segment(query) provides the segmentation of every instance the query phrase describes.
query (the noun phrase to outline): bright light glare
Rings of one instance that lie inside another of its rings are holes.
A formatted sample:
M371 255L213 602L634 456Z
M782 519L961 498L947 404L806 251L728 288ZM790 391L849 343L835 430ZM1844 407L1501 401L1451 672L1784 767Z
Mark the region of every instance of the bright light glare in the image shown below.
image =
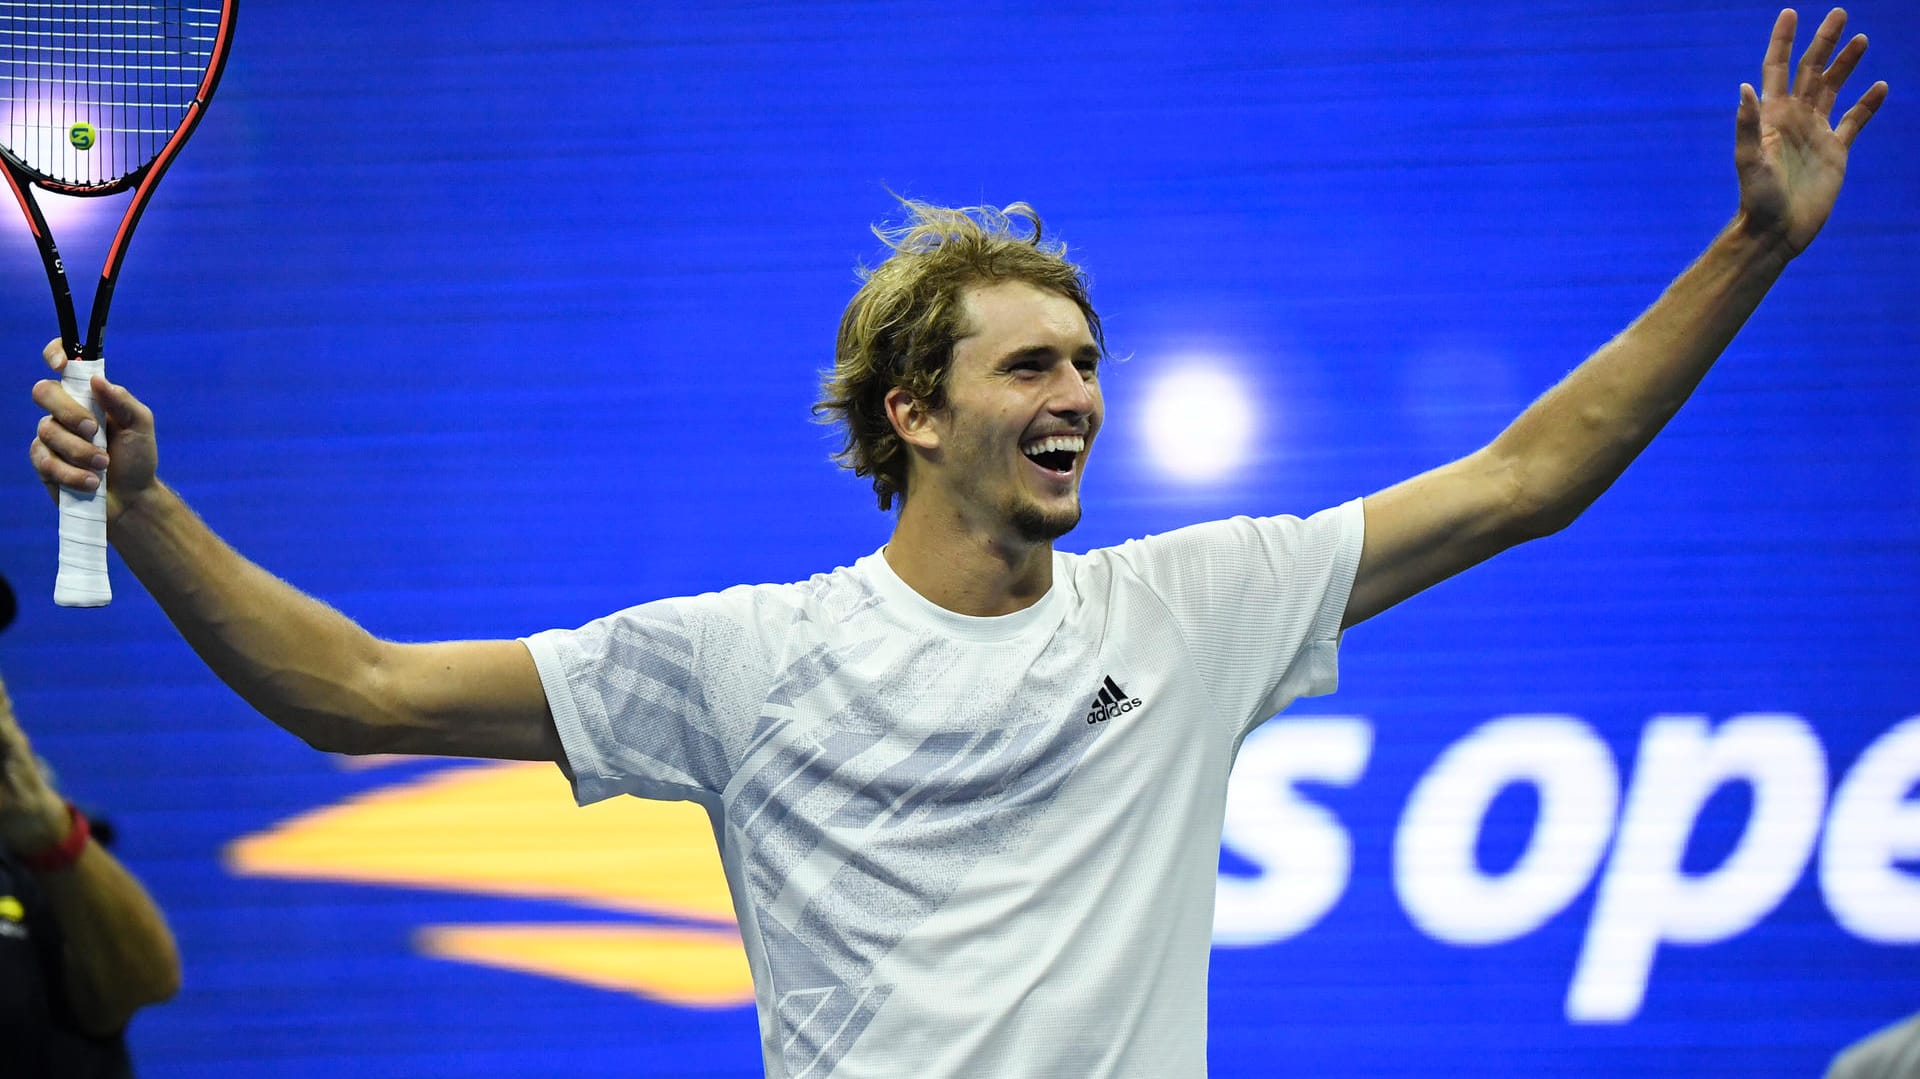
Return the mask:
M55 103L27 101L13 103L0 113L0 128L9 144L25 150L33 143L29 159L42 166L54 164L53 172L65 177L86 175L80 151L65 144L57 137L66 131L71 119L88 118L60 111L63 107ZM33 194L57 243L65 247L76 231L89 229L108 218L117 219L118 211L124 208L125 198L76 197L58 194L36 187ZM101 145L100 152L110 151L111 146Z
M1157 467L1171 477L1189 483L1218 482L1245 463L1256 423L1251 390L1243 379L1214 363L1196 360L1178 363L1148 390L1144 429L1149 455Z
M76 197L36 189L34 194L56 242L65 249L67 240L81 230L87 230L101 223L102 219L123 209L122 199L93 197Z
M78 197L57 194L35 187L33 193L63 258L76 299L84 307L89 294L83 283L98 277L102 249L130 196L124 194L110 197ZM6 250L31 252L34 246L21 212L11 197L1 196L6 204L0 211L11 217L11 222L0 224ZM39 261L31 255L24 255L24 261L16 261L8 270L31 267L31 276L40 277Z

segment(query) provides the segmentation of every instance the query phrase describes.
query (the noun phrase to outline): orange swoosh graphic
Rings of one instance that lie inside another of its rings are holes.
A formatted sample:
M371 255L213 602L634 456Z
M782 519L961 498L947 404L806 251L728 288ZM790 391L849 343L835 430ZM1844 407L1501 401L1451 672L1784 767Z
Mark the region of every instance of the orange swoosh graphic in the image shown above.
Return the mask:
M514 898L553 900L615 912L684 918L708 924L686 928L577 924L431 927L416 942L428 954L573 981L683 1005L724 1006L751 1002L752 988L707 815L695 805L624 798L576 808L564 779L551 764L508 762L449 768L361 794L305 813L228 845L225 864L234 874L444 890Z
M751 977L737 932L590 924L533 924L529 925L427 927L420 932L415 943L426 954L628 992L687 1007L726 1007L752 1002Z

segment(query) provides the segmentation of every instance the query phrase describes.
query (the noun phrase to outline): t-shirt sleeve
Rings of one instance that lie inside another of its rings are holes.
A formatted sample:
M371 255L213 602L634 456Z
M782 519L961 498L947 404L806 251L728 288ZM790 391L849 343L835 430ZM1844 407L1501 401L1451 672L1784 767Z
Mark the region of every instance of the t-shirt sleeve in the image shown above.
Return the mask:
M1187 642L1199 672L1245 732L1301 697L1328 694L1337 687L1337 655L1342 621L1362 550L1364 522L1360 499L1356 499L1305 519L1289 516L1259 518L1239 517L1197 525L1121 545L1117 553L1163 602Z
M623 610L573 630L549 630L523 639L538 670L572 777L576 799L582 805L623 794L665 800L716 801L740 760L771 677L773 646L767 638L783 622L764 590L742 587L719 593L657 601Z

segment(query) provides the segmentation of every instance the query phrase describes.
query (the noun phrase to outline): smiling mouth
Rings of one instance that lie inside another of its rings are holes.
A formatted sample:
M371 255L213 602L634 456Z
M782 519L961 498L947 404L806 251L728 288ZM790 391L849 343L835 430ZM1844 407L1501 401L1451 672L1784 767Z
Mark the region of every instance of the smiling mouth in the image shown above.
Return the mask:
M1055 435L1037 440L1022 447L1025 456L1042 468L1057 475L1065 476L1071 473L1080 454L1085 451L1086 437L1079 435Z

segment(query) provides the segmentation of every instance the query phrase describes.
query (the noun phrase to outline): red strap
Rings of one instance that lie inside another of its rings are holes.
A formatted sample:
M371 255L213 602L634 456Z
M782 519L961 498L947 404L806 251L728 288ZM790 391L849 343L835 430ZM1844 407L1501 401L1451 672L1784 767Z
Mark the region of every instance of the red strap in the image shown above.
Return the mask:
M91 836L90 823L84 814L72 803L68 802L69 829L64 839L54 847L34 855L19 855L19 861L29 869L38 872L55 872L70 868L80 857Z

